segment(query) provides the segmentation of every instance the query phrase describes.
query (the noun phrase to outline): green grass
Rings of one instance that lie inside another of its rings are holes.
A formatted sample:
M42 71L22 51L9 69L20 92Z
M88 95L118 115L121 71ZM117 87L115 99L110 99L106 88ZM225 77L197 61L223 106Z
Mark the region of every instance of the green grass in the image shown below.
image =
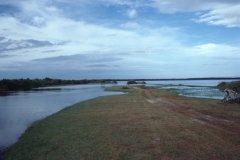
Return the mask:
M167 91L139 89L131 87L127 90L120 87L107 88L107 90L126 91L130 94L101 97L76 104L33 124L22 136L19 141L6 151L5 159L21 159L25 160L40 159L104 159L122 159L137 160L141 159L145 160L158 159L239 159L240 155L240 104L228 104L213 100L180 97ZM162 99L154 103L148 103L148 99L155 100ZM229 123L229 127L224 125Z

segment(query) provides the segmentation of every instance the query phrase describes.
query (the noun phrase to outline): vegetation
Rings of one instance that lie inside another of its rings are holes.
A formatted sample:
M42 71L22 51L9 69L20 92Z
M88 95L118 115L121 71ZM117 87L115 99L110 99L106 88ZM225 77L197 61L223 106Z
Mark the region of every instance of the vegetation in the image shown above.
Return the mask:
M136 84L138 83L134 80L128 80L127 84L129 85L132 84Z
M222 82L217 85L220 89L231 89L235 91L240 92L240 81L234 81L230 82Z
M6 150L4 159L76 159L123 159L127 160L154 159L177 159L181 160L190 159L216 159L220 160L231 159L239 159L240 155L240 137L239 133L240 125L240 109L239 104L233 104L223 103L218 100L190 98L186 97L180 97L170 92L160 90L144 89L133 87L128 87L129 94L117 95L96 98L96 99L85 101L64 109L57 113L33 124L20 139L16 144ZM121 86L108 89L109 90L125 91Z
M141 82L137 82L134 80L128 80L127 84L129 85L132 84L145 84L147 83L143 81Z
M56 79L46 78L44 79L32 79L34 80L28 79L13 79L15 80L4 79L0 81L0 91L12 91L25 90L29 90L33 88L43 87L48 86L67 85L83 84L96 83L102 83L100 84L109 83L117 83L117 81L115 80L85 80L87 79L81 80L68 80Z

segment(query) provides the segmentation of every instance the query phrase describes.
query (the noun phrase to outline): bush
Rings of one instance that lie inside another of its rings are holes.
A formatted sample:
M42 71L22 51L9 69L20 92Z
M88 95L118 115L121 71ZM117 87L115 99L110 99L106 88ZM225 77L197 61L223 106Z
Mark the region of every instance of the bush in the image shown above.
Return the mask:
M217 85L219 87L226 87L227 83L228 82L222 82Z
M138 83L134 80L130 80L127 82L128 86L130 84L136 84Z
M240 81L233 81L231 82L222 82L217 85L218 87L222 89L227 89L225 88L231 89L238 92L240 91Z

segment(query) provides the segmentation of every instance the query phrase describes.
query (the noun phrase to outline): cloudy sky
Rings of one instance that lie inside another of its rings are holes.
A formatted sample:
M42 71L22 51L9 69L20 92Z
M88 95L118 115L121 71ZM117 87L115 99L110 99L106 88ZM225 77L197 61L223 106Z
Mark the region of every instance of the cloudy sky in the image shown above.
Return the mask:
M178 78L201 77L240 77L240 0L234 0L70 0L0 0L0 79L7 78L43 78L47 77L69 79L127 78Z

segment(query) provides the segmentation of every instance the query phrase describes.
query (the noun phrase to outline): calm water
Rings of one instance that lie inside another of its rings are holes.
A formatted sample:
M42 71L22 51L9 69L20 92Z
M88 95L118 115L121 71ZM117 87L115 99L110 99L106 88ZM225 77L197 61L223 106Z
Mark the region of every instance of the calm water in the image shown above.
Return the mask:
M24 92L12 92L5 96L0 96L0 158L1 156L1 151L12 144L15 143L24 131L34 122L59 111L64 108L79 102L97 97L102 96L117 94L123 94L119 92L105 92L104 89L113 85L77 85L75 86L49 87L41 88L37 90ZM185 80L180 81L146 81L146 85L161 89L169 89L174 92L178 93L179 95L204 98L210 98L223 99L224 93L217 89L212 87L204 87L207 86L215 86L219 83L226 80ZM125 85L127 81L122 81L117 84L120 85ZM201 87L188 86L190 85L200 86Z
M147 82L147 85L159 89L166 89L176 93L179 95L184 96L191 97L204 98L219 99L223 99L226 94L226 93L212 86L217 86L221 81L230 82L234 80L176 80L174 81L151 81Z
M102 96L117 94L123 94L119 92L108 92L104 91L105 87L113 86L111 85L98 85L79 85L73 86L51 87L47 87L32 91L12 92L5 96L0 96L0 158L1 156L1 152L7 147L16 142L24 131L34 122L59 111L66 107L74 104L78 102L90 99L97 97ZM126 84L126 82L119 82L122 83Z
M181 84L185 85L189 85L204 86L217 86L219 83L224 81L225 82L230 82L234 80L170 80L168 81L147 81L147 84L152 85L160 85L158 84L167 85L177 85Z

